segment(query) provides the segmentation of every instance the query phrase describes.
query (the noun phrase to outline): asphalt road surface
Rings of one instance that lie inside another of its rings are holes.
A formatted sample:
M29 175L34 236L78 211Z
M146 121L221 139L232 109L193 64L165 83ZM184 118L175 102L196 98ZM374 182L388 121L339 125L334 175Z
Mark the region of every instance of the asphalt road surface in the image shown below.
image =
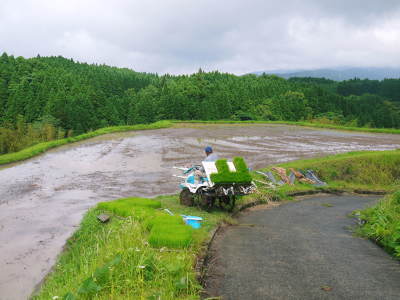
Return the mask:
M392 258L379 247L370 241L355 236L352 231L357 220L348 216L354 210L363 208L377 201L377 197L343 196L317 196L299 201L286 203L271 209L257 209L243 213L239 218L239 225L225 228L216 237L211 248L212 258L210 262L207 281L207 296L222 296L222 299L391 299L400 299L400 263Z

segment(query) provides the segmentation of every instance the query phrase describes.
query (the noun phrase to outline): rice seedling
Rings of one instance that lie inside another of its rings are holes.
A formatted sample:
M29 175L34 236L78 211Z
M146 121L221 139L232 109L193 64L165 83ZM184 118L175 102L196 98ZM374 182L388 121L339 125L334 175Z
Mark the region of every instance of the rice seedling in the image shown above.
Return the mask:
M186 225L171 225L157 224L152 227L149 237L149 242L151 246L156 247L182 248L186 248L192 243L193 239L193 229Z
M159 227L163 226L184 225L183 218L179 216L161 215L152 215L154 216L150 216L144 221L143 226L149 231L151 231L154 226L158 226Z
M242 157L236 157L233 159L233 163L235 166L236 172L231 172L228 165L226 159L217 160L215 164L219 173L211 174L211 180L215 183L222 183L220 184L229 183L247 183L251 182L252 178L250 173L249 173L247 165Z
M109 211L117 215L124 217L132 216L136 216L144 219L148 215L154 215L154 209L162 207L160 201L155 200L151 199L132 197L133 198L126 198L108 202L100 202L97 207L104 210Z

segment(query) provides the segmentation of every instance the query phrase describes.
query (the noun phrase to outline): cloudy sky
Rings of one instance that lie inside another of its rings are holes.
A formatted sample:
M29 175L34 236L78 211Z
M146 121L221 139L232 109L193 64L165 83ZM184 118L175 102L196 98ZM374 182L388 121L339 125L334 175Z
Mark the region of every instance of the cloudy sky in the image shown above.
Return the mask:
M0 0L0 52L26 57L54 55L60 55L80 61L126 67L141 71L163 73L192 73L201 68L208 71L217 70L239 74L261 70L294 69L311 69L325 67L352 66L400 66L400 0L282 0L278 1L264 0L141 0Z

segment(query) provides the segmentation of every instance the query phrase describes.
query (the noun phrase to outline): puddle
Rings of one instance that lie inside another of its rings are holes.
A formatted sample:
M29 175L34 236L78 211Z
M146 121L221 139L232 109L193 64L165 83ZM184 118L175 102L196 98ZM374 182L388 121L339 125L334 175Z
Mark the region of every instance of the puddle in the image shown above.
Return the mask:
M250 168L256 169L272 164L296 159L321 156L329 154L359 150L384 150L400 148L400 135L393 135L347 132L279 125L207 125L188 128L174 128L150 131L111 134L54 149L41 156L11 166L0 170L0 262L2 269L0 276L0 296L2 300L27 298L35 286L45 275L54 263L66 240L76 228L86 210L97 202L130 196L139 196L152 197L162 194L177 193L179 180L171 176L177 172L171 167L200 162L203 157L203 148L210 144L221 157L244 156Z

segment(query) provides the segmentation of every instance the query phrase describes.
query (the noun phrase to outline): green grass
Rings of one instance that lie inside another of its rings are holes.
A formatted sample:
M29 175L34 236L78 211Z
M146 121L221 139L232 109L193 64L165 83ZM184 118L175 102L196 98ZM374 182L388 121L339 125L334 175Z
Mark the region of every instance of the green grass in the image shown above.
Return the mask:
M44 152L50 149L67 144L80 141L86 139L92 138L97 136L110 133L119 132L138 130L144 130L165 128L169 127L173 125L173 123L168 121L160 121L155 123L149 124L143 124L127 126L118 126L102 128L94 131L73 137L66 138L42 143L40 143L22 150L18 152L5 154L0 156L0 165L28 159Z
M400 259L400 191L396 191L395 193L384 198L376 205L361 211L360 214L360 218L366 222L359 230L359 233L363 236L371 239L375 241L387 250L391 254Z
M324 181L328 182L329 186L316 188L308 184L296 184L292 186L285 185L280 189L286 192L297 191L304 191L310 189L322 190L333 189L339 189L349 191L361 190L394 192L400 185L400 150L394 150L390 151L362 151L328 156L319 158L294 161L278 165L287 169L292 168L299 170L304 170L311 169ZM259 175L254 175L258 178L263 178ZM271 169L265 167L264 171Z
M53 271L47 278L38 295L34 299L51 299L55 296L62 297L68 293L73 295L78 299L197 299L201 288L196 278L196 274L193 267L196 261L196 255L205 250L203 242L209 238L210 230L215 228L217 224L230 217L226 212L218 211L211 213L206 212L193 207L184 207L180 205L177 196L163 196L149 201L160 202L162 208L167 208L176 214L194 215L202 217L204 221L201 229L193 230L186 225L171 225L179 228L169 229L162 234L156 234L163 231L155 227L163 226L163 222L175 222L179 220L157 209L139 206L132 206L140 210L152 210L155 215L150 233L146 225L149 215L144 218L136 217L135 214L124 218L120 217L112 217L108 223L103 224L96 219L97 215L105 211L103 204L88 211L83 219L80 227L68 241L65 251L61 254ZM165 246L166 239L169 246ZM123 215L127 210L122 210Z

